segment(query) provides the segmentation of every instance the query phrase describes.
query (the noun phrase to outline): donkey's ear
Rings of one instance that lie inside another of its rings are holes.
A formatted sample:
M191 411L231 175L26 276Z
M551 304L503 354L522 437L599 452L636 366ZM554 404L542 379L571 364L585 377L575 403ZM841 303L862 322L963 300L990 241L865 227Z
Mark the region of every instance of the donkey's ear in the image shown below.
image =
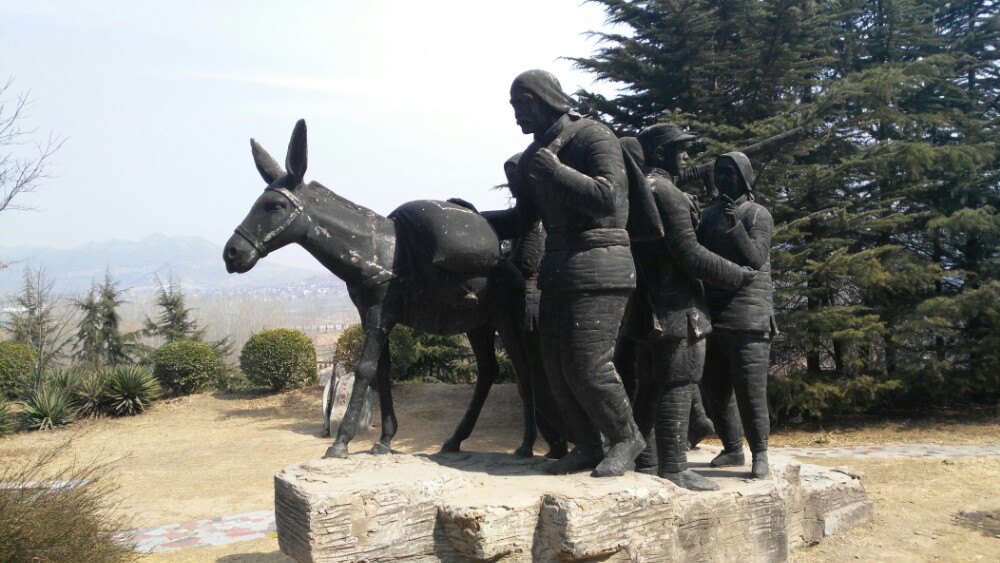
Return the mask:
M300 119L296 124L293 130L286 157L285 167L289 175L301 182L306 171L307 165L307 133L305 119Z
M254 138L250 140L252 153L256 167L264 180L269 185L286 174L280 166Z

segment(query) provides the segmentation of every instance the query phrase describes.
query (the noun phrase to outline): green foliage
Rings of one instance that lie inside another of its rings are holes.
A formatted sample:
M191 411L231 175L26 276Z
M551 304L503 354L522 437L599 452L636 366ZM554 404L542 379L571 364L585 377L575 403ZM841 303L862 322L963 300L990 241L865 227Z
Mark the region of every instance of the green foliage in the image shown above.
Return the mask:
M55 454L66 444L61 444L39 458L12 460L0 472L0 482L7 484L26 484L28 488L0 487L0 550L4 561L92 561L113 562L134 560L138 557L129 544L118 539L116 535L128 527L127 523L115 514L116 486L110 475L110 464L82 466L58 461ZM39 491L29 486L33 483L45 483L57 481L77 483L75 487Z
M107 412L115 416L131 416L139 414L148 408L149 404L161 394L161 386L149 367L132 364L117 366L109 370L105 376L106 380L105 395Z
M154 373L160 384L173 394L178 395L190 394L200 389L213 380L221 366L218 358L212 348L207 344L190 340L179 340L165 344L157 350L153 357Z
M2 396L0 396L0 437L10 432L14 429L15 423L7 400Z
M417 338L410 328L398 325L390 332L389 341L392 379L403 380L411 377L415 358ZM355 324L346 328L339 338L333 357L334 364L343 365L347 371L354 371L361 352L364 336L363 327L359 324Z
M349 372L353 372L356 368L360 356L364 338L364 331L361 324L354 324L347 327L342 334L338 338L333 356L333 362L344 367Z
M464 337L458 335L444 336L421 333L417 335L414 351L414 360L410 369L412 379L421 380L433 380L449 383L472 382L476 374L475 364L471 350Z
M617 30L597 36L604 41L593 56L575 60L578 66L622 87L615 98L579 91L580 107L628 135L655 121L674 121L707 139L711 155L734 150L799 125L808 133L778 150L751 157L758 175L753 193L776 219L772 256L776 312L783 335L773 343L772 362L776 372L798 374L775 378L772 402L815 415L875 408L884 400L912 406L949 400L995 400L1000 394L998 380L1000 237L1000 62L994 50L1000 36L995 3L972 0L953 2L902 0L773 1L739 0L639 1L599 0Z
M62 306L61 300L53 291L54 281L47 277L44 269L32 269L29 265L24 272L24 279L21 291L14 299L14 307L9 308L7 327L14 341L28 345L33 351L35 359L34 379L29 384L36 384L41 378L44 371L64 357L70 341L70 335L72 310Z
M82 314L77 326L76 359L86 365L95 366L131 363L143 348L138 342L140 331L122 334L120 330L121 318L117 311L118 307L124 303L122 296L124 291L119 289L108 270L102 285L95 284L83 299L76 300L75 304Z
M76 410L72 391L55 384L45 382L27 391L21 401L25 425L31 428L39 430L46 430L67 425L75 420Z
M36 356L34 351L27 343L9 342L0 342L0 398L13 397L23 384L34 375L36 368Z
M769 412L774 419L783 420L799 415L819 420L861 414L886 404L896 391L901 390L902 384L897 380L883 381L870 375L863 375L851 378L819 377L805 373L796 373L771 378L768 384Z
M147 336L162 338L167 344L181 340L189 340L199 342L205 342L206 329L201 327L197 320L193 318L193 310L186 306L183 292L180 285L171 280L164 286L162 281L158 280L159 286L156 295L156 303L160 310L155 320L147 316L145 320L144 328L142 332ZM232 353L232 344L227 337L220 340L208 342L219 358L224 359Z
M317 371L315 350L313 344L306 335L298 331L287 329L273 329L259 332L253 335L244 346L240 355L240 367L252 384L274 390L302 387L315 380Z
M109 370L93 370L82 375L74 391L74 397L78 412L78 416L95 417L108 413L109 403L107 395L107 385Z

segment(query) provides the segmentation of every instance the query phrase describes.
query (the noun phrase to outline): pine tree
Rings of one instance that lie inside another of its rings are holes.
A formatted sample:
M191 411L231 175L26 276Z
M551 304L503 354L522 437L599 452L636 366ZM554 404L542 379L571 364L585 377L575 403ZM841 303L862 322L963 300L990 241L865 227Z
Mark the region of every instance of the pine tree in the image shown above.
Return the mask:
M161 338L167 343L179 340L192 340L209 344L220 358L228 357L232 352L233 346L228 337L218 340L209 342L205 341L206 329L201 327L198 322L192 315L193 309L187 307L181 286L177 283L170 279L165 287L161 280L157 279L159 287L156 293L156 305L160 310L155 321L147 315L142 333L147 336Z
M140 331L122 334L120 328L121 319L117 310L124 302L122 296L124 291L119 289L109 270L106 272L103 284L92 286L85 297L74 302L82 314L78 326L77 334L76 359L85 364L95 366L131 363L143 347L138 343Z
M998 300L998 140L997 3L993 1L889 0L777 0L769 3L750 0L603 0L610 21L628 28L628 32L598 35L605 42L593 57L575 60L580 67L626 87L614 100L580 91L583 107L627 134L658 120L672 120L706 137L714 155L798 124L812 133L772 157L754 162L758 177L754 192L776 219L772 264L782 339L775 343L773 361L776 371L798 377L806 389L838 389L845 398L855 381L870 382L866 407L876 403L878 393L898 388L896 399L914 401L996 396L1000 389L996 350L1000 335Z

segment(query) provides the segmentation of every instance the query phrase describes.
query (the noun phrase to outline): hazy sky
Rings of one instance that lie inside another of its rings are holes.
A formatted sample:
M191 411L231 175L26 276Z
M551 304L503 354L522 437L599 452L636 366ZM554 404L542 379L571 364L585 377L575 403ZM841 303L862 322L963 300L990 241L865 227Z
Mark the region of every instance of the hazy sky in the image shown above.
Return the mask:
M248 139L255 136L281 163L294 121L304 116L309 126L309 168L306 177L384 215L407 200L461 196L484 209L505 207L507 197L489 188L503 181L502 162L531 141L516 127L508 101L509 82L519 71L541 67L555 72L568 92L593 85L590 78L559 57L590 55L597 44L583 34L604 27L604 14L598 6L574 0L516 1L343 1L307 2L245 1L73 2L0 0L0 81L12 75L16 91L30 90L35 101L29 125L39 128L39 141L51 129L68 140L54 158L57 175L19 202L42 208L40 213L8 212L0 213L0 246L32 244L61 247L115 238L133 240L154 233L203 236L222 245L264 186L251 160ZM313 260L299 250L278 252L268 260L305 265Z

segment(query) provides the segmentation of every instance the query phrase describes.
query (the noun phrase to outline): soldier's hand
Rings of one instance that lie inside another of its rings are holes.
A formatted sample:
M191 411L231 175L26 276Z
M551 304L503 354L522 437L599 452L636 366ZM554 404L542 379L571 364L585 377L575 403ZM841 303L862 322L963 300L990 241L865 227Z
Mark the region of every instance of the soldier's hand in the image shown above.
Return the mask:
M553 152L546 148L542 148L535 153L532 159L530 177L536 180L550 177L555 171L560 164L558 157Z
M736 227L739 222L737 212L738 208L734 200L724 194L721 194L721 198L725 203L724 214L727 220L730 230Z
M747 286L755 280L757 273L757 271L747 266L744 266L741 268L742 272L742 277L741 286Z
M476 212L478 213L477 208L471 203L463 199L459 198L449 198L447 201L450 203L456 204Z

